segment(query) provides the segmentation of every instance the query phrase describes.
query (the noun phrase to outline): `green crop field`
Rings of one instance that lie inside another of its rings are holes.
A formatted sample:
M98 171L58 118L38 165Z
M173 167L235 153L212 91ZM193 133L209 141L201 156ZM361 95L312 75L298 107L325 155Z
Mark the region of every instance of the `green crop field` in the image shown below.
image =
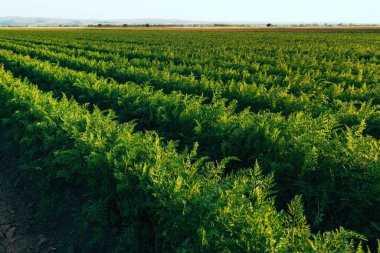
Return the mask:
M14 150L10 153L20 162L16 169L20 183L29 186L38 204L38 217L46 223L52 220L68 223L68 239L82 252L366 252L370 247L375 253L380 232L380 31L276 31L197 31L113 29L2 29L0 34L0 111L3 150Z

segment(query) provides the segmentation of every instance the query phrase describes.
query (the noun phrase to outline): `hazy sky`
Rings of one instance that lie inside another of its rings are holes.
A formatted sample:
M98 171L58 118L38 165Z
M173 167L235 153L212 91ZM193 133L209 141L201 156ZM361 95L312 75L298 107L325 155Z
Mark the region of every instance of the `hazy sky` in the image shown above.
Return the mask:
M5 0L0 0L0 16L48 17L97 19L144 18L167 18L209 21L248 21L271 22L345 22L368 23L380 23L380 0L260 0L233 0L229 1L223 0L142 0L136 1L122 0Z

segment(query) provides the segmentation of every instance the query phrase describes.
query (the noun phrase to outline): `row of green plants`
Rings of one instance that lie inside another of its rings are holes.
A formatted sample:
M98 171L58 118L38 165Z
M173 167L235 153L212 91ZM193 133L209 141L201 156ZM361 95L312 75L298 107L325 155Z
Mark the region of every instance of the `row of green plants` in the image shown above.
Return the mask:
M138 52L143 58L156 59L160 61L192 64L196 61L203 60L203 65L216 62L222 64L233 64L247 63L253 60L260 54L275 56L282 54L290 59L294 56L303 55L306 59L313 56L335 60L339 62L349 60L367 62L378 62L379 54L376 49L379 45L376 33L337 33L293 33L289 32L267 33L245 33L237 32L223 33L183 31L178 32L144 31L99 31L83 30L75 32L49 31L44 31L3 31L3 37L17 41L35 41L41 45L61 44L63 40L66 46L72 48L82 48L105 53L117 53L128 58L133 57L130 53L136 49L146 49ZM276 58L272 58L269 62L275 62Z
M238 69L236 79L243 79L247 77L249 81L255 75L242 75L244 69L252 74L265 71L273 78L279 75L282 79L275 79L279 82L287 75L295 74L300 71L302 75L298 78L304 78L308 83L317 77L324 78L331 72L336 73L331 79L341 79L349 84L354 83L361 86L365 81L368 85L378 80L378 70L376 66L379 58L378 49L379 44L376 35L362 35L364 39L358 40L359 34L344 34L338 37L334 35L277 33L273 36L265 33L253 33L243 36L239 33L223 33L217 37L205 32L200 35L196 33L177 33L174 37L164 36L169 33L159 34L152 39L156 42L162 39L162 43L146 42L149 33L140 32L135 34L131 31L128 35L131 39L126 43L118 43L108 39L100 42L92 41L88 42L88 38L79 41L72 38L46 38L46 34L38 34L39 37L27 39L19 36L14 36L7 38L17 43L21 41L31 41L39 45L60 46L64 48L72 48L78 55L84 48L89 54L100 53L114 55L116 60L121 57L131 59L135 58L153 61L153 65L163 61L162 67L171 66L173 72L177 72L171 63L175 64L172 59L160 59L160 56L175 52L176 58L180 57L183 61L179 64L185 68L180 71L191 72L198 78L203 72L208 77L213 76L209 71L220 68L227 73ZM311 70L323 71L322 76L315 76L309 80L307 76ZM110 31L104 35L108 37L115 35ZM190 36L197 38L196 41L190 40ZM127 55L132 52L138 55ZM136 45L136 41L144 42ZM179 34L185 34L183 39ZM149 55L153 51L156 55ZM266 83L264 79L259 81ZM64 35L70 36L70 33Z
M379 141L370 136L362 135L366 128L366 116L373 114L373 107L369 104L365 105L359 110L353 105L344 108L340 116L349 119L353 117L364 117L349 128L338 125L338 118L331 114L326 114L316 118L304 113L298 113L285 117L275 113L265 112L255 114L246 110L237 114L232 106L226 106L225 101L219 99L209 104L204 104L202 98L186 96L178 93L165 94L147 87L141 87L132 83L120 85L112 80L99 78L96 75L72 70L12 53L1 49L0 58L5 67L21 77L27 77L45 91L52 90L59 97L64 91L69 97L73 96L80 102L98 106L103 109L113 109L121 122L137 119L137 129L155 129L164 137L180 141L181 145L191 146L195 141L200 143L199 153L215 159L232 156L240 160L229 163L227 172L245 170L239 168L252 165L257 159L266 173L275 172L278 194L277 203L282 208L296 194L304 194L306 213L314 229L331 229L341 225L361 232L372 239L377 238L378 234L380 193L379 180Z
M88 37L82 38L73 42L73 38L51 38L41 37L27 39L14 36L8 38L16 43L32 41L40 46L45 45L54 46L56 51L59 46L73 49L78 54L85 53L97 58L96 60L104 60L105 55L115 55L114 60L122 58L145 60L150 60L154 66L159 65L161 70L170 65L172 72L187 73L192 73L199 78L203 74L209 78L213 77L217 79L230 80L227 76L219 78L225 74L231 73L236 82L240 79L251 83L257 72L266 72L270 76L259 81L267 84L269 78L275 78L276 84L280 83L286 76L301 72L302 74L295 83L302 81L310 82L317 77L324 78L333 72L331 79L339 79L359 85L376 82L378 78L378 71L376 67L379 57L377 53L378 42L376 36L362 35L366 39L357 40L358 35L344 34L338 37L334 35L309 34L303 35L288 33L277 33L273 36L263 33L251 33L245 36L241 36L242 33L223 33L219 36L215 36L211 33L202 33L202 36L196 33L189 33L198 40L190 40L190 35L178 36L182 33L175 34L175 39L168 36L159 36L153 37L155 43L147 41L148 33L129 33L129 40L125 43L110 40L110 36L116 35L109 31L109 33L105 33L108 38L100 43ZM323 71L322 76L315 76L310 81L307 76L311 70ZM174 53L175 59L180 58L180 66L171 58L160 59L161 56ZM216 75L211 72L221 68L223 71ZM249 76L243 70L248 71Z
M252 111L259 111L264 109L268 109L272 111L279 111L287 115L292 112L305 111L317 115L330 110L335 111L340 108L340 101L372 101L376 106L379 102L376 98L380 91L379 87L370 89L365 86L357 89L353 88L346 89L338 85L326 83L318 88L314 88L312 93L303 93L298 96L293 95L290 91L290 87L275 86L268 89L263 85L249 84L242 82L230 82L227 89L223 83L210 82L206 79L199 81L194 80L190 81L178 76L173 78L167 75L169 70L164 73L152 68L148 70L143 68L138 68L120 63L100 62L83 57L76 57L70 54L70 52L53 53L44 48L33 48L7 43L0 44L5 48L55 63L71 68L88 72L93 72L104 77L111 77L119 82L132 81L141 84L148 84L157 88L161 88L167 92L178 90L193 94L203 94L210 99L216 94L229 99L237 99L237 104L240 109L250 106ZM328 88L324 87L329 84Z
M58 214L71 208L72 219L76 224L75 238L81 252L170 252L174 251L191 252L363 252L362 247L355 249L351 238L364 239L357 234L341 229L331 232L312 234L304 216L301 197L297 196L289 205L287 211L277 211L274 205L273 188L273 178L263 176L258 165L249 170L223 175L223 169L228 159L215 163L196 158L196 146L190 151L177 154L174 142L163 143L154 132L135 132L133 123L120 124L113 120L114 116L111 111L101 111L95 107L91 112L84 106L80 106L75 100L64 98L57 100L49 93L43 93L30 83L13 78L11 74L0 68L0 116L8 139L12 144L17 143L23 162L22 177L37 189L41 213L50 214L52 206Z
M39 46L30 47L30 45L22 46L12 43L6 42L0 44L4 48L44 60L77 70L96 73L97 75L105 77L110 77L121 83L131 81L141 85L147 84L169 93L175 90L179 90L188 94L204 95L211 99L215 94L219 94L223 97L231 99L237 99L240 108L251 106L252 110L257 111L268 108L272 111L281 111L286 114L292 111L299 111L310 107L311 102L307 94L300 97L296 97L288 93L288 88L279 86L268 88L264 85L250 84L232 81L226 85L221 82L209 81L206 76L200 80L190 77L179 75L173 75L171 68L164 71L160 71L151 64L143 67L137 65L132 61L102 61L92 60L83 56L77 57L67 50L62 49L60 53L55 53Z
M281 84L286 87L291 86L291 92L298 93L302 92L319 91L327 85L326 81L335 82L345 88L352 84L358 87L367 84L374 85L378 79L378 69L376 65L378 61L371 61L367 59L362 60L358 59L359 49L356 47L353 54L344 47L337 48L339 54L331 52L326 53L327 46L320 46L312 50L308 49L305 44L300 50L305 50L300 52L283 48L289 44L279 44L274 52L272 48L265 47L258 50L255 48L253 59L247 62L243 60L228 67L221 67L225 62L218 59L220 53L216 56L204 56L205 50L198 53L203 56L201 60L196 57L195 62L187 63L191 60L182 52L185 63L180 66L171 64L173 62L160 62L156 57L153 61L147 60L144 54L147 50L147 46L143 45L139 50L143 55L136 60L134 56L130 56L128 59L132 58L131 64L148 68L154 66L159 70L167 70L171 73L178 73L184 76L190 76L198 80L205 79L223 81L227 87L229 81L264 84L268 87ZM113 43L109 47L109 52L113 52L114 57L113 62L124 61L125 63L126 58L120 58L120 52L115 49ZM59 45L50 45L49 48L53 47L60 52L59 48L64 51L68 50L69 45L63 39L63 42L54 42ZM80 47L71 51L76 55L81 55ZM93 55L93 51L86 50L86 52L82 54L87 57ZM210 57L211 64L204 63L206 57ZM125 53L135 50L127 47ZM221 76L226 74L232 74L231 78ZM223 51L223 55L228 54L228 51ZM269 54L268 51L273 51L274 55ZM94 60L104 60L102 57ZM181 48L181 45L174 48ZM249 51L246 55L250 56ZM363 49L365 45L361 45Z

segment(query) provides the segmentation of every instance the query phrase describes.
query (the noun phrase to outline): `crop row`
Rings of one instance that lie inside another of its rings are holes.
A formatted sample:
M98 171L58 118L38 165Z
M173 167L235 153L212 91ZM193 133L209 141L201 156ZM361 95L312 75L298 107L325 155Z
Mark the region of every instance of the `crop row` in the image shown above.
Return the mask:
M379 208L380 199L379 178L379 146L377 140L361 135L365 128L365 120L360 121L352 128L343 129L336 124L337 120L333 115L325 115L315 118L303 113L292 114L286 118L278 114L266 112L254 114L246 110L236 114L233 107L226 107L223 100L217 100L210 104L203 104L202 98L189 97L176 93L166 94L130 83L121 85L111 80L99 78L95 75L76 71L56 66L24 56L17 55L5 50L0 50L0 58L6 67L18 75L26 76L44 90L52 90L59 94L64 91L68 96L72 95L82 103L89 103L97 105L103 109L113 109L121 121L138 119L139 128L156 129L166 137L179 140L188 145L195 141L200 143L200 153L209 155L213 159L234 156L240 159L240 163L232 163L229 168L237 171L237 164L251 165L258 159L266 171L274 171L280 189L278 202L285 203L296 193L302 193L306 201L306 213L316 227L334 227L342 225L362 231L366 229L366 234L376 234L376 227L367 224L376 224L378 218L376 208ZM355 115L362 116L374 109L370 106L365 106L363 111L354 111ZM321 218L325 215L331 215L329 220ZM352 226L354 218L357 225ZM360 179L361 185L356 184Z
M15 51L15 52L29 55L36 57L42 60L47 60L53 63L57 63L63 66L83 71L92 72L104 77L110 77L121 83L128 81L132 81L138 84L149 84L168 93L175 90L179 90L185 93L201 95L202 94L211 99L216 94L231 99L237 99L241 109L251 105L252 110L256 111L269 108L273 111L281 111L286 114L289 111L298 111L307 106L310 100L306 95L298 98L288 93L287 88L276 86L268 89L263 85L249 84L242 82L231 82L226 85L221 82L217 82L209 80L205 77L200 80L179 75L173 75L171 70L160 71L152 66L137 67L133 62L125 61L118 61L112 62L92 60L84 56L77 57L71 52L63 49L58 53L52 52L38 46L22 46L12 43L0 43L3 48Z
M7 31L11 34L3 33L5 38L17 41L34 41L41 45L50 45L54 44L63 45L74 48L83 48L94 51L112 54L116 52L120 55L129 58L128 54L135 49L140 49L139 53L144 58L154 59L168 63L175 62L194 64L200 60L204 64L215 63L226 64L234 62L236 64L247 63L263 55L268 55L269 62L275 62L278 56L287 56L288 60L303 54L304 59L317 56L319 61L324 58L337 61L355 61L378 62L380 54L375 50L379 46L377 34L362 34L342 33L337 36L333 34L323 34L277 33L273 34L263 33L224 33L186 32L166 33L150 31L104 31L100 33L90 30L82 31L80 37L78 33L63 33L51 31L17 32Z
M370 37L360 41L354 40L344 41L345 45L341 46L342 41L336 38L327 37L325 41L321 38L309 36L301 39L288 34L276 35L277 40L263 33L256 36L250 36L255 38L255 42L246 41L244 37L233 40L224 34L223 39L228 38L232 44L226 45L224 41L208 41L209 36L199 37L200 40L192 45L186 40L175 41L166 38L164 44L159 45L147 43L143 43L137 46L133 43L139 40L138 36L127 43L118 44L108 40L101 43L94 41L90 43L86 40L75 41L61 38L48 42L50 38L5 38L17 44L21 42L28 43L32 42L42 46L50 46L59 51L58 47L74 49L78 55L87 54L98 60L104 60L104 57L113 55L114 59L107 57L107 61L117 60L121 58L145 60L149 59L153 65L159 65L161 70L166 66L170 66L172 72L188 75L192 73L197 79L203 76L217 80L232 80L223 74L231 73L235 81L243 80L251 84L255 79L257 83L268 83L267 79L274 78L272 85L283 81L285 77L292 79L294 74L301 74L295 81L294 85L298 82L309 82L316 78L327 78L331 81L337 80L358 85L365 83L372 83L377 80L378 71L375 65L379 63L380 55L376 54L377 41ZM159 59L170 50L175 50L182 60L180 66L176 67L171 59ZM267 72L267 78L254 79L256 72ZM321 71L320 76L313 76L313 72ZM269 38L273 44L269 46L265 43ZM157 52L154 56L146 54L153 51ZM223 71L213 73L216 69ZM311 74L312 79L306 79ZM334 51L328 50L332 47Z
M0 68L0 115L9 136L20 145L21 153L25 163L23 173L24 178L39 189L42 201L51 200L50 206L60 205L60 209L74 208L73 217L79 227L77 238L82 251L108 249L116 252L169 251L190 251L295 252L355 252L348 240L353 237L362 238L355 234L342 230L315 235L311 233L303 214L301 198L297 197L289 204L289 213L275 211L273 199L269 197L273 179L263 177L257 164L254 170L225 177L221 175L225 161L217 165L194 159L196 148L190 153L177 154L174 143L162 144L154 132L143 133L134 131L133 123L119 124L112 120L112 114L105 114L96 109L91 112L74 101L64 98L57 100L28 83L14 78ZM75 206L66 205L74 199L80 199ZM87 232L91 235L89 240L85 240Z
M368 88L364 86L358 89L353 88L345 89L339 85L326 83L330 87L323 90L322 86L318 88L314 87L314 92L309 94L303 93L298 97L294 96L288 92L288 88L278 87L273 87L268 90L262 84L261 86L249 85L245 83L233 83L233 85L223 91L223 84L215 85L215 83L209 83L205 80L197 84L187 82L182 79L173 79L159 72L152 70L146 71L131 66L123 68L123 64L105 62L103 61L99 62L82 57L70 56L70 52L59 53L53 53L43 48L31 48L7 43L1 44L0 45L11 50L44 60L71 68L97 74L106 78L111 77L119 81L131 80L144 85L151 84L157 88L162 88L168 92L175 90L185 91L191 94L207 94L210 99L216 92L220 96L230 99L237 98L237 102L239 110L248 106L254 106L249 110L258 111L268 109L274 112L279 111L286 115L292 112L311 112L313 116L332 111L340 124L351 126L360 123L361 120L368 119L367 122L366 134L379 138L378 129L379 131L380 112L376 111L380 96L380 87L376 86L372 88ZM374 103L377 107L370 107Z
M269 109L272 111L280 111L286 115L292 112L303 111L309 111L316 115L331 110L335 111L341 107L339 100L348 101L358 100L361 101L369 101L374 99L373 104L379 104L377 97L380 92L380 88L376 86L372 88L362 87L357 89L353 87L344 89L340 84L332 84L327 83L317 86L312 93L303 93L297 97L288 92L290 88L276 86L268 89L261 85L249 84L242 82L231 82L227 88L223 83L211 82L206 79L198 82L193 79L190 81L180 76L174 77L169 75L169 70L163 73L152 68L149 69L136 67L119 63L99 62L82 57L70 56L70 52L58 53L53 53L43 48L33 48L20 46L7 43L3 43L2 46L11 50L32 56L68 67L89 72L93 72L105 77L111 77L120 82L129 81L133 81L139 84L151 84L157 88L161 88L168 92L175 90L180 90L192 94L203 94L210 98L216 94L229 99L237 99L238 105L240 109L250 106L252 111L259 111L265 109ZM323 90L324 85L330 86Z

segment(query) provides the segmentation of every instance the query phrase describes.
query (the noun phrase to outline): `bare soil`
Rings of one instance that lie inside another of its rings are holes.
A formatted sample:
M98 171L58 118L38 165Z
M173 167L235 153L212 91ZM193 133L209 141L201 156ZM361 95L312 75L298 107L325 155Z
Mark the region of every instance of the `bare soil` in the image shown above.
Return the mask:
M53 241L49 238L49 234L44 233L44 231L40 231L34 220L35 215L34 208L34 203L30 202L29 203L22 199L14 186L9 181L3 170L0 173L0 253L30 253L35 252L41 253L56 252ZM7 163L2 155L0 155L0 169L7 165Z
M53 239L51 233L43 230L41 225L37 223L36 219L35 204L26 194L28 189L18 186L12 179L17 178L17 172L19 162L16 157L12 157L12 152L1 147L0 150L0 253L45 253L58 252ZM0 141L3 142L3 134L1 134Z

